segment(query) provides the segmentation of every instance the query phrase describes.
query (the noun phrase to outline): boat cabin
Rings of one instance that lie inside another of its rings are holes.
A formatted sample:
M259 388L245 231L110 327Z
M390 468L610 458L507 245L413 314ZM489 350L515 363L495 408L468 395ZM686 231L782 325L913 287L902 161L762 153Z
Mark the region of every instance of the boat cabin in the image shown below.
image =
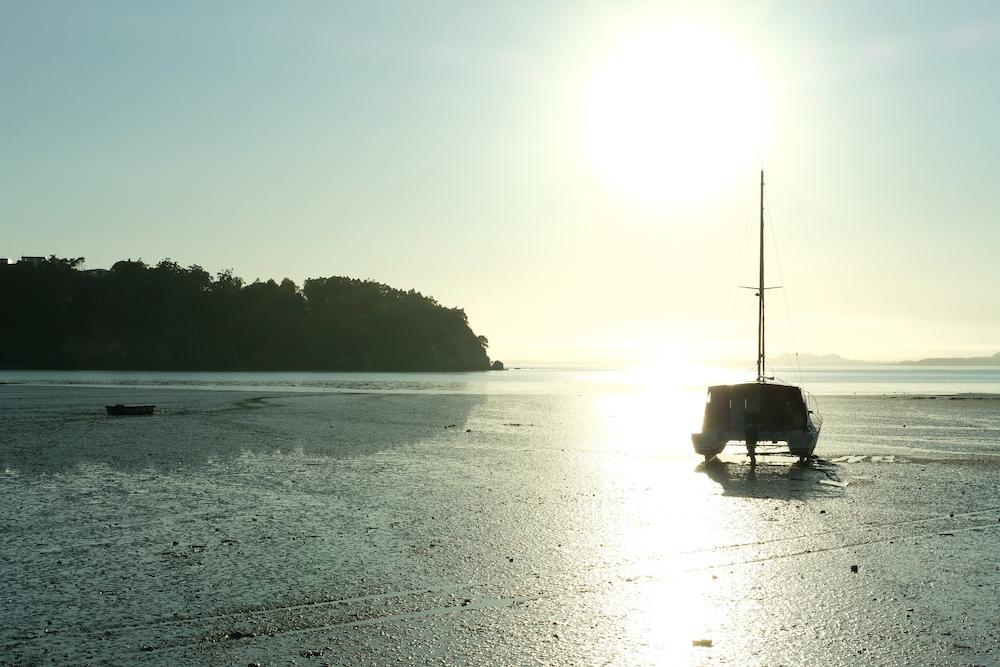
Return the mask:
M754 428L758 433L805 429L808 422L808 410L801 390L794 386L753 382L733 385L720 385L709 387L704 415L703 432L722 430L743 433Z

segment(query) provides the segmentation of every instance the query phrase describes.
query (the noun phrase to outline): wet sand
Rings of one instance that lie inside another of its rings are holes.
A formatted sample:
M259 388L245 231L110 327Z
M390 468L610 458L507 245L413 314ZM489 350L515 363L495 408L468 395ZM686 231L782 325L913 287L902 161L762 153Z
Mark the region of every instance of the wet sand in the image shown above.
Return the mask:
M1000 401L859 397L821 398L826 421L818 452L825 461L809 467L767 456L753 469L736 449L707 467L692 454L684 425L655 398L630 395L267 394L250 392L5 385L0 388L0 531L0 664L309 665L407 664L1000 665ZM102 414L105 403L152 402L160 407L151 417L112 418Z

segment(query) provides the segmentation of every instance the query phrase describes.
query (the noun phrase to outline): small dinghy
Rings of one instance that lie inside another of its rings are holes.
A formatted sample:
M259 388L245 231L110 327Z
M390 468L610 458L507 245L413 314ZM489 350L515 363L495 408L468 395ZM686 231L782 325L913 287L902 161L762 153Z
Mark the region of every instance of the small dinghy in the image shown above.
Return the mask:
M117 404L106 406L107 415L118 416L148 415L152 414L155 409L156 405L136 405Z

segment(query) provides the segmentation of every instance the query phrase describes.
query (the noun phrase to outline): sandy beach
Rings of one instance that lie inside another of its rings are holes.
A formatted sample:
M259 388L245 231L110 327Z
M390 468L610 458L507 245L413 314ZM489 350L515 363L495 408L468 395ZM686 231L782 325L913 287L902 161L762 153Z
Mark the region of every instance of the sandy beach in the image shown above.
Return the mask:
M999 399L821 397L826 422L813 467L767 456L753 469L735 449L708 467L693 454L682 423L661 403L632 394L525 395L312 393L0 385L0 532L0 663L15 665L334 665L389 664L482 665L1000 665L1000 444ZM108 418L105 403L156 402L154 416Z

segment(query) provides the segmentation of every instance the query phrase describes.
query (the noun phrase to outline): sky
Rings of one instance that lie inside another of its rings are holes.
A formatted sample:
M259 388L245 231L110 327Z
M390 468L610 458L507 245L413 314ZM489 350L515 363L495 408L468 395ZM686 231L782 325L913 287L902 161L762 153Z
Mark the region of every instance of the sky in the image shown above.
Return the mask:
M121 258L198 264L213 272L229 268L248 281L345 275L418 291L465 310L475 331L490 338L490 357L517 362L675 362L756 357L756 302L740 285L755 285L759 173L764 168L768 285L768 352L834 353L865 360L988 355L1000 350L1000 187L1000 4L993 2L365 2L178 2L7 2L0 7L0 256L85 256L87 268L107 268Z

